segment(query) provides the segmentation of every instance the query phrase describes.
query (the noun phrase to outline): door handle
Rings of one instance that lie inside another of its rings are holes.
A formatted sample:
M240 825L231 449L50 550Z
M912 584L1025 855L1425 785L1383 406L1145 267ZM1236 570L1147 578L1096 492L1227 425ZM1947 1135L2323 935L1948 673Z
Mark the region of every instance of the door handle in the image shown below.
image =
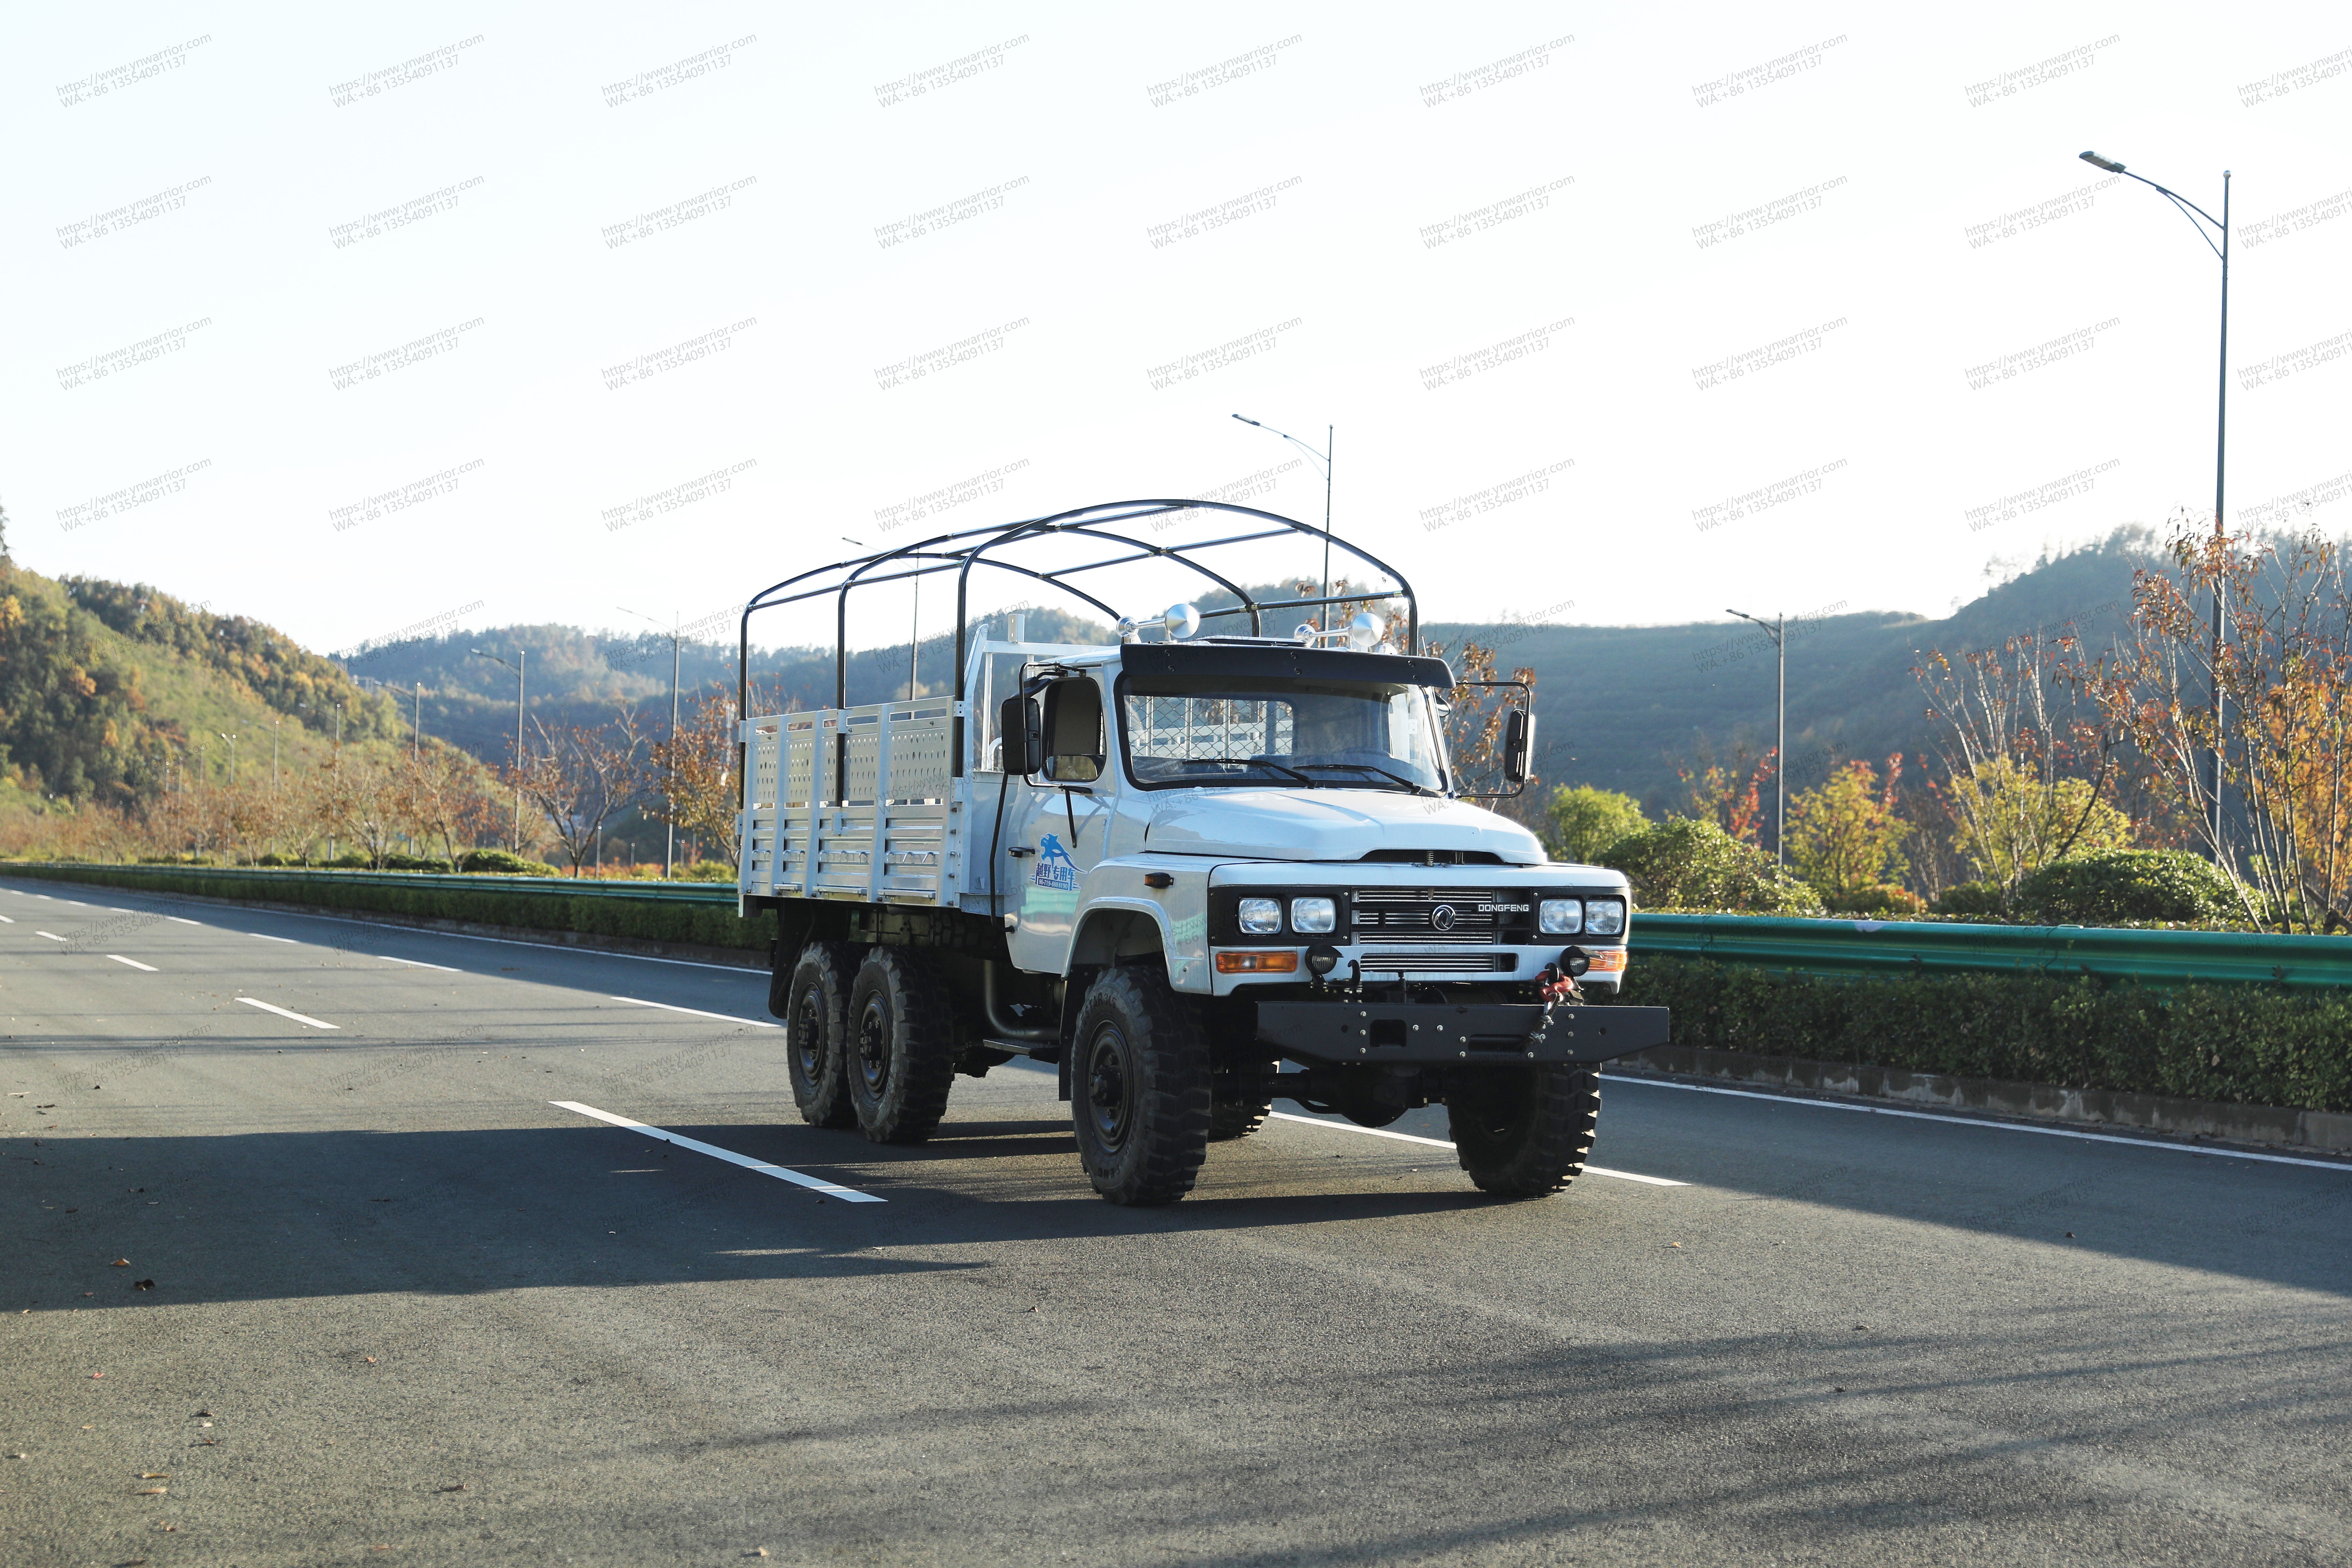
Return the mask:
M1037 853L1033 846L1024 845L1014 845L1008 847L1008 854L1016 858L1030 856Z

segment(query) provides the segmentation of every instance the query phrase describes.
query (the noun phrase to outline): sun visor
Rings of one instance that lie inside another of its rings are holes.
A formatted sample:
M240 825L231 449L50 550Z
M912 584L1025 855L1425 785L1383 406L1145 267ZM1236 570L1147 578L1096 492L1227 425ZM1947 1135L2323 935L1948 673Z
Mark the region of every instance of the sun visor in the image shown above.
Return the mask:
M1455 684L1447 664L1440 658L1273 644L1150 643L1125 645L1120 650L1122 669L1136 676L1196 679L1283 679L1421 686L1445 691Z

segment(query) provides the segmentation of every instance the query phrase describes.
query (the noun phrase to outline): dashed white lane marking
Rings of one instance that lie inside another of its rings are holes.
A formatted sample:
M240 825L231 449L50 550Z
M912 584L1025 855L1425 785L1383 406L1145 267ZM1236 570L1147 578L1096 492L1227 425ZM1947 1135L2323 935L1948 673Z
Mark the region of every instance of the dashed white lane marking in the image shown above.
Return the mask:
M552 1105L761 1173L851 1203L882 1203L887 1200L770 1163L761 1161L635 1121L609 1113L579 1102L553 1101Z
M2099 1134L2002 1121L1921 1112L1667 1081L1644 1078L1613 1077L1609 1080L1612 1088L1629 1084L1768 1100L1783 1105L1859 1112L1990 1130L2030 1133L2152 1150L2190 1152L2212 1157L2279 1163L2352 1173L2352 1162L2330 1162L2239 1151L2218 1146L2191 1144Z
M770 1021L751 1019L635 998L614 995L611 999L625 1003L753 1026L767 1027L777 1027L782 1026Z
M462 973L464 972L451 967L389 955L376 955L382 961L450 973Z
M0 923L15 923L11 917L0 916Z
M37 934L50 940L63 942L68 941L68 938L44 931L37 931Z
M240 1003L318 1028L334 1030L340 1026L251 997L240 996L234 998Z
M1276 1111L1269 1113L1271 1118L1347 1132L1360 1133L1448 1150L1456 1147L1451 1142L1327 1121L1318 1118ZM1584 1173L1664 1187L1677 1187L1690 1184L1683 1182L1587 1164L1583 1169Z
M146 973L157 973L156 968L118 954L107 954L109 958L115 962Z
M259 940L265 940L290 944L299 944L298 939L289 939L260 933L246 933Z
M165 915L163 919L177 923L184 923L193 925L201 925L202 922L182 917L175 917Z

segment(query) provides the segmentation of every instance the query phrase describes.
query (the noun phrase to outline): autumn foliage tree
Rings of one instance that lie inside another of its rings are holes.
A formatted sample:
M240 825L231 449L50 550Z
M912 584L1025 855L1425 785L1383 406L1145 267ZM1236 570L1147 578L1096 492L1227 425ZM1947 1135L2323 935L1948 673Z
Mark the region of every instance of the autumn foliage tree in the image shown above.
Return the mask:
M572 726L551 732L534 720L539 745L518 765L502 770L502 778L541 813L577 876L601 839L606 821L638 801L647 784L646 755L648 748L633 705L622 703L614 720L599 727Z
M715 694L701 700L690 721L673 737L652 745L653 815L715 848L723 847L725 859L731 864L740 862L739 808L735 772L734 707L732 700Z
M1789 858L1798 873L1834 908L1867 890L1897 882L1909 868L1901 847L1910 829L1897 811L1903 756L1898 752L1889 757L1883 787L1876 770L1867 761L1849 760L1821 785L1795 795L1790 804Z

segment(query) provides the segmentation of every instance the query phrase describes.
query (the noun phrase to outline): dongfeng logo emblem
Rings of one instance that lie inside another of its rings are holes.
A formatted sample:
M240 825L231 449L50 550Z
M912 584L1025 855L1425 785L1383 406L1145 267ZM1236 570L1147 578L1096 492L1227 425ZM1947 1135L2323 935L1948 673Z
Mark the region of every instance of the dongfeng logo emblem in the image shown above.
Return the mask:
M1448 931L1454 928L1456 919L1456 911L1451 905L1440 904L1432 910L1431 921L1433 928L1440 931Z

